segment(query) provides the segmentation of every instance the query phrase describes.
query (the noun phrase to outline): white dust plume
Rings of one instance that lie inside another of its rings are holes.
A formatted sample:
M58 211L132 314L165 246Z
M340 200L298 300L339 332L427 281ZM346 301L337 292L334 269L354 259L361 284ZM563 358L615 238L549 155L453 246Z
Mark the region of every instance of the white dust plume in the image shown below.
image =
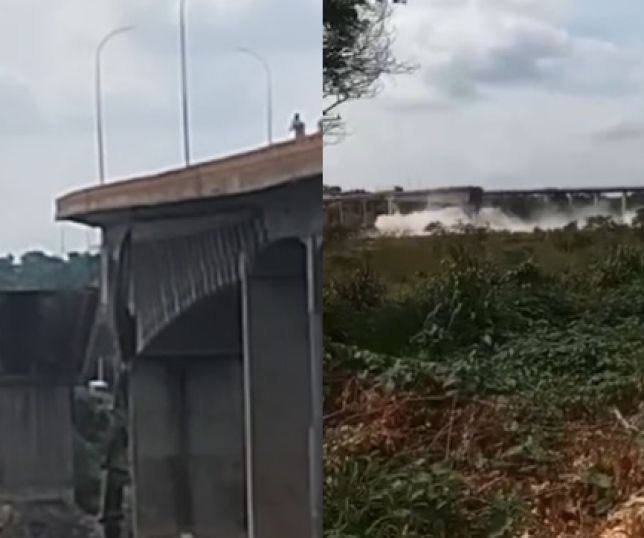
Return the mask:
M478 214L469 215L460 207L449 207L438 209L428 209L407 214L380 215L377 219L375 225L377 231L384 235L427 235L432 233L430 224L440 224L440 228L447 231L457 231L467 225L488 229L494 231L531 232L536 228L550 230L562 228L575 221L582 227L586 224L589 218L596 216L612 217L615 221L630 224L636 215L636 211L629 211L623 217L613 211L606 205L595 207L577 208L569 212L558 211L554 208L543 211L526 220L504 212L498 208L482 208Z

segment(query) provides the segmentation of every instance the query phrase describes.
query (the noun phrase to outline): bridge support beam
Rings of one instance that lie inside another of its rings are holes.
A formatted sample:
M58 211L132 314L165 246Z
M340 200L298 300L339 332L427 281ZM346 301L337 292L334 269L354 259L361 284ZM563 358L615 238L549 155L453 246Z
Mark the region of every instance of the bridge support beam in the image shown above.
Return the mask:
M321 394L321 346L319 297L315 289L319 286L319 259L313 241L306 244L296 239L277 242L264 251L252 265L242 263L246 397L247 456L249 527L249 538L282 538L321 537Z
M180 326L171 339L160 343L156 348L164 350L162 355L141 356L134 359L131 387L131 429L134 435L132 451L137 503L136 525L138 538L174 538L185 535L201 538L247 538L246 530L243 407L243 379L239 298L239 286L234 293L219 294L210 299L211 305ZM194 343L203 332L196 327L209 323L220 344L219 350Z

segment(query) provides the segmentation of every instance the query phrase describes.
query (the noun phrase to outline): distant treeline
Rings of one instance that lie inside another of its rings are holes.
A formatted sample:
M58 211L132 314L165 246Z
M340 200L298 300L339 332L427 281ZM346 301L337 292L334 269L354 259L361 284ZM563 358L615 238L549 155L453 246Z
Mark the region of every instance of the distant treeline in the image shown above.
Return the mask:
M0 290L51 289L70 289L83 287L97 283L99 260L98 256L90 253L71 253L65 258L49 255L41 251L31 251L18 258L11 255L0 257Z

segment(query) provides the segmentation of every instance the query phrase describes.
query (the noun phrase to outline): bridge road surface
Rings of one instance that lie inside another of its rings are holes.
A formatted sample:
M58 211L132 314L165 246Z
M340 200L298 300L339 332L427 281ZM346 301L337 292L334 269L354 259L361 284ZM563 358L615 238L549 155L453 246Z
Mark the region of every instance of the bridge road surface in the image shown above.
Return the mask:
M102 229L102 307L115 330L120 363L129 371L129 449L134 487L134 525L137 538L321 538L322 534L322 338L321 334L322 136L318 134L166 173L94 187L67 194L57 200L57 219L73 221Z

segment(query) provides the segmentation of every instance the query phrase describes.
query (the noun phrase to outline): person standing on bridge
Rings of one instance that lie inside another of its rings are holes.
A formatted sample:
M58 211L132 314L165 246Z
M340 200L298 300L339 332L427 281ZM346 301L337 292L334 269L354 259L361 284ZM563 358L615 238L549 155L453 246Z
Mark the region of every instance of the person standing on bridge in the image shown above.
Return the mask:
M305 124L301 119L299 113L295 113L294 117L291 124L290 131L295 132L295 139L299 139L304 137L306 133Z

